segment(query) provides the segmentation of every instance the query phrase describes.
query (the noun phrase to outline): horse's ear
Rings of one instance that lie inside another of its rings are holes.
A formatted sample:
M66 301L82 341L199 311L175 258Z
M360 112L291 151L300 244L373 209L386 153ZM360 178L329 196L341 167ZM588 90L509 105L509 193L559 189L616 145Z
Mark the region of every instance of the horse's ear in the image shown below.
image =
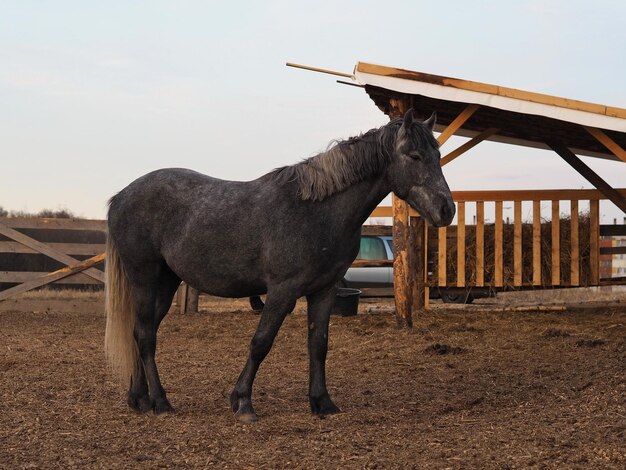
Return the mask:
M427 127L432 131L430 132L432 132L436 123L436 121L437 115L435 110L430 117L422 123Z
M413 108L411 108L405 113L403 121L403 126L409 129L414 120L414 113Z

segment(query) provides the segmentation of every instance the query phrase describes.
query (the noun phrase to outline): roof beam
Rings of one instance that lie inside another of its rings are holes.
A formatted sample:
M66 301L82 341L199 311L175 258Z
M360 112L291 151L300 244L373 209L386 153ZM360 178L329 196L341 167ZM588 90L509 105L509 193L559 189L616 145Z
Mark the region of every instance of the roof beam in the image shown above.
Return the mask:
M548 142L548 145L562 158L619 208L626 214L626 198L613 188L581 160L568 148L560 142Z
M482 132L460 146L456 149L449 153L440 160L441 167L443 166L461 155L488 138L495 133L500 130L497 128L488 128Z
M615 155L623 161L626 162L626 151L618 144L601 130L597 128L590 127L584 126L585 129L597 140Z
M477 111L480 106L476 104L469 104L449 125L445 128L437 138L440 146L442 146L463 124Z

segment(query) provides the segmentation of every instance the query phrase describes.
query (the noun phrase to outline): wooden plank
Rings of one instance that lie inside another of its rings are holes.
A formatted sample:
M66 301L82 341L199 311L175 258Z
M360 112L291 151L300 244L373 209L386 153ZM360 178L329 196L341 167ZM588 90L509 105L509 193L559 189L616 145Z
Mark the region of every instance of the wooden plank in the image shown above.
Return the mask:
M496 133L499 129L495 128L488 128L468 141L461 145L456 149L449 153L445 156L441 158L440 165L443 166L447 164L472 148L488 138L492 135Z
M608 198L596 189L584 189L580 190L572 189L564 190L495 190L473 191L452 191L453 199L457 202L486 202L499 200L516 201L549 200L607 200ZM372 212L371 217L392 217L392 210L391 206L379 206ZM626 188L614 189L620 194L626 197ZM420 216L417 212L409 207L409 216Z
M19 285L0 292L0 300L6 299L16 294L28 291L41 286L46 285L55 281L85 270L105 260L105 253L103 253L86 260L47 274L23 283Z
M503 201L495 201L495 226L494 247L495 251L494 260L495 265L494 268L494 283L496 287L503 287Z
M579 265L580 261L579 250L579 209L577 200L572 200L570 203L570 268L570 286L580 286Z
M551 282L553 286L560 285L560 209L558 200L553 200L551 203L552 212L551 223Z
M408 262L408 227L409 217L408 204L399 198L394 194L392 198L394 216L393 225L394 263L393 265L396 313L396 318L398 327L412 327L412 321L411 313Z
M17 297L3 300L0 304L0 312L29 312L40 313L47 312L64 313L105 314L104 300L63 299L26 299Z
M72 255L93 255L101 253L105 251L106 245L102 244L74 243L62 243L52 242L45 244L53 249L65 254ZM0 241L0 253L9 253L32 254L40 253L34 249L17 242L11 241Z
M616 156L623 161L626 162L626 150L625 150L604 132L598 128L588 127L585 126L585 129L597 140Z
M600 254L603 255L617 255L626 254L626 246L615 246L613 247L600 247Z
M562 189L558 190L493 190L471 191L452 191L454 201L494 201L498 200L517 201L548 200L604 200L608 198L596 189ZM626 197L626 188L614 189L620 194Z
M457 287L465 287L465 236L466 232L465 227L465 202L459 202L457 212L457 284L456 282Z
M12 271L0 271L0 283L22 283L42 276L48 273L45 272L34 272L28 271L24 272ZM66 277L58 281L54 283L71 284L80 284L101 285L101 283L81 273L77 273L68 277Z
M533 257L533 279L532 284L539 287L542 283L541 262L541 200L533 200L533 241L532 245Z
M600 280L599 271L599 219L600 221L599 212L599 201L595 200L590 202L590 269L590 284L593 286L598 285Z
M476 203L476 286L480 287L484 286L484 202L480 201Z
M72 257L52 248L45 244L38 241L0 223L0 234L5 236L32 248L39 252L56 260L66 264L69 266L79 262L78 260ZM85 270L85 274L99 281L104 283L104 272L92 268Z
M56 229L79 230L88 230L105 231L107 227L107 220L82 219L60 218L5 217L0 219L0 223L15 229Z
M565 146L560 143L552 142L547 144L571 166L601 192L619 208L626 213L626 198L612 187Z
M608 225L600 225L600 236L626 236L626 225L622 224L623 225Z
M395 261L391 260L370 260L356 259L352 262L351 267L357 267L361 268L366 267L393 267Z
M364 236L392 236L392 227L383 225L364 225L362 227L361 234Z
M443 287L447 285L447 227L440 227L438 230L438 286Z
M469 104L447 127L443 130L437 138L439 145L442 146L458 129L462 127L465 122L478 110L480 106L476 104Z
M379 206L374 209L374 210L370 215L371 218L376 218L389 217L389 218L393 216L392 207L390 206ZM417 215L416 213L412 215Z
M522 262L523 264L522 255L522 201L514 201L514 286L522 286Z

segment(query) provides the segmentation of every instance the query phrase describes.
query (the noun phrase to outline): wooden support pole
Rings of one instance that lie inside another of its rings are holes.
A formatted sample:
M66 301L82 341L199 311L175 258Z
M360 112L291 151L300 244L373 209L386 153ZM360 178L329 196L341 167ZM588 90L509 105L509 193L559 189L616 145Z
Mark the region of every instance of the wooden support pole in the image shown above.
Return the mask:
M411 249L409 259L409 270L411 274L412 286L412 297L411 302L412 312L417 315L423 311L427 306L426 302L427 266L427 245L427 227L423 217L410 217L409 232L409 245Z
M439 145L442 146L463 124L478 110L480 106L476 104L469 104L449 125L445 128L437 138Z
M549 142L548 145L571 166L577 171L595 187L626 214L626 198L613 188L574 154L571 150L561 143L555 142Z
M623 161L626 162L626 151L603 131L597 128L589 127L584 127L588 132L616 156Z
M394 215L393 222L394 265L394 292L396 311L396 318L398 327L405 328L412 326L411 309L411 293L409 283L408 244L408 238L409 232L408 228L409 216L408 205L394 194L392 198L393 202L393 211Z
M498 131L500 129L494 128L489 128L477 135L454 150L449 153L440 160L440 165L443 166L455 159L489 137Z
M393 224L394 264L394 295L396 310L396 319L398 327L403 328L408 328L412 327L411 306L411 301L412 297L410 283L409 254L408 250L409 240L409 208L407 203L393 194L392 199ZM392 119L404 116L410 105L409 99L405 97L400 98L391 98L389 101L389 118Z

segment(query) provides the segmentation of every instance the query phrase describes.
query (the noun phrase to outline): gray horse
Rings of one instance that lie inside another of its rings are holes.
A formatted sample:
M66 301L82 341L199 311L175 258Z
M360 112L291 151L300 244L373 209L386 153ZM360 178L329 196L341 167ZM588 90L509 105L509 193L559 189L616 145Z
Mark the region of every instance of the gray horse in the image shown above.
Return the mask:
M106 268L107 282L107 315L105 347L109 364L129 383L128 406L140 412L153 411L157 413L173 411L160 381L155 360L157 330L168 310L181 280L203 292L222 297L247 297L267 294L266 303L250 346L249 356L231 395L231 405L236 417L244 423L257 420L251 398L254 378L287 314L292 311L298 298L305 296L308 304L308 344L310 363L309 399L312 412L320 416L340 411L328 394L325 376L329 315L336 293L336 286L358 253L362 224L385 196L392 192L406 201L433 226L444 226L452 221L456 208L441 170L438 144L432 133L436 115L423 122L415 120L411 109L405 116L364 134L338 143L325 152L291 166L285 166L249 182L224 181L184 169L161 169L140 177L112 198L109 206Z

